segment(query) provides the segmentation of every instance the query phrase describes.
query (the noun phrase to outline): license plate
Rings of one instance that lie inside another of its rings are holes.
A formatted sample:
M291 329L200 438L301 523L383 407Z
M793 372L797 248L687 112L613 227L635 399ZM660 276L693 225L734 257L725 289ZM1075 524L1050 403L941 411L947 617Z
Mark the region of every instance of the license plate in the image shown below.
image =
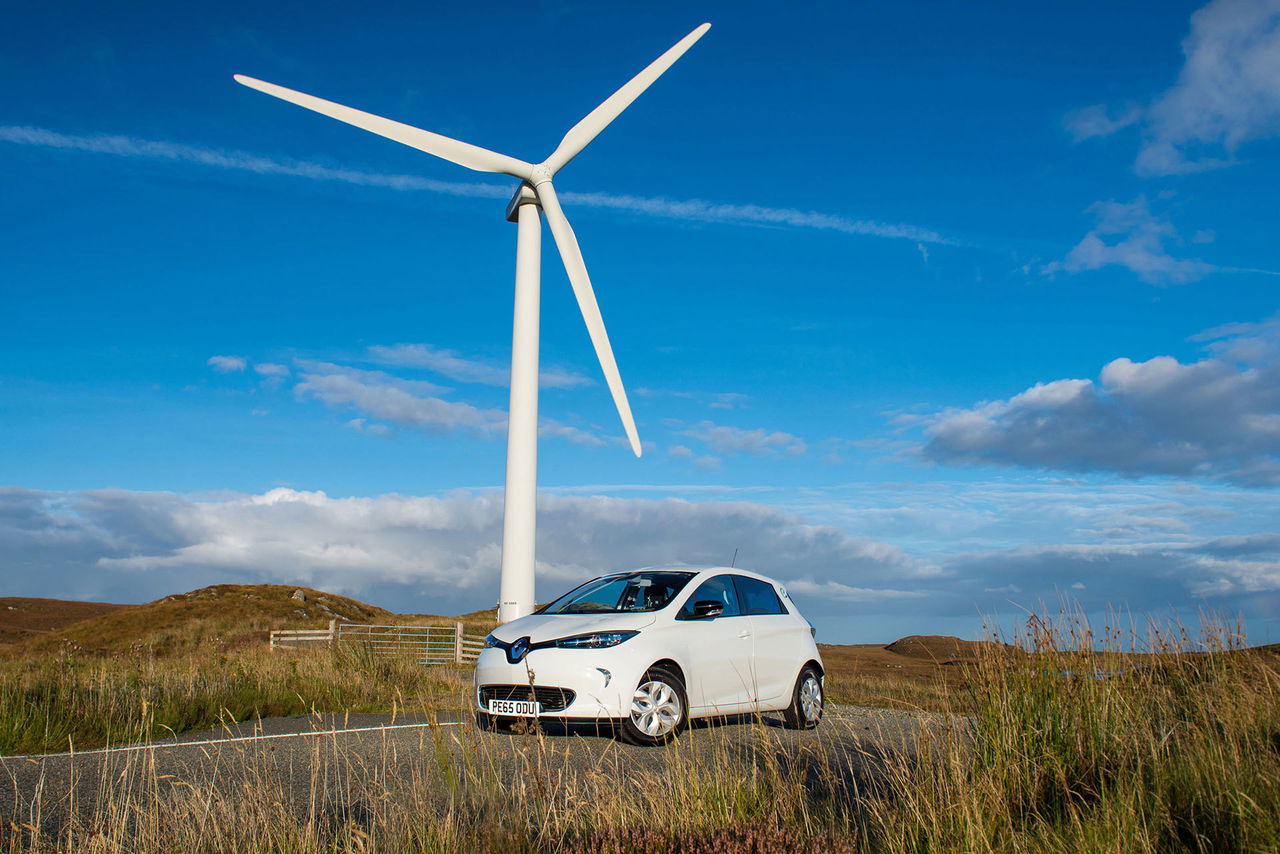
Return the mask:
M495 700L489 700L488 710L491 714L495 714L522 717L537 717L541 711L541 703L534 701L506 700Z

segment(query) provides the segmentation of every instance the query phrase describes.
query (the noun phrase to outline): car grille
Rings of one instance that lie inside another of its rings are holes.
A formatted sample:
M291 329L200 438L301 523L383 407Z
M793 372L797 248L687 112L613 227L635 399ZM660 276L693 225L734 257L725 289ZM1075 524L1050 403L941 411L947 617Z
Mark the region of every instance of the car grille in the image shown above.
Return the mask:
M543 711L552 712L564 710L573 700L576 692L569 689L554 687L519 685L482 685L479 690L479 697L482 707L487 707L489 700L535 700L541 704Z

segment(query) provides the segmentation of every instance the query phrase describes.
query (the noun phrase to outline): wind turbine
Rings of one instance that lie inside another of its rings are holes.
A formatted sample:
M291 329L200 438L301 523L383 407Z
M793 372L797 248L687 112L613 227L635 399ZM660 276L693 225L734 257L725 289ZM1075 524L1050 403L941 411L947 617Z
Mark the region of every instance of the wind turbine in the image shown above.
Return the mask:
M502 624L532 612L534 607L539 351L541 227L539 208L544 212L628 440L637 458L643 453L636 427L576 236L564 214L553 185L552 178L711 28L706 22L688 34L571 128L551 155L538 165L257 79L235 74L234 79L243 85L477 171L501 173L522 181L507 207L507 219L518 224L502 561L498 619Z

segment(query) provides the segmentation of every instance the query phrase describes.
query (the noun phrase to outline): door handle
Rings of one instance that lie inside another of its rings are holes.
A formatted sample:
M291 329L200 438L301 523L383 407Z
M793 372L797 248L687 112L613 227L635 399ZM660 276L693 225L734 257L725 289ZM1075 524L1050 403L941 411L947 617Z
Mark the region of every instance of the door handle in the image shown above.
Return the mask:
M741 639L746 639L751 637L751 633L747 630L743 630L738 633L738 637Z

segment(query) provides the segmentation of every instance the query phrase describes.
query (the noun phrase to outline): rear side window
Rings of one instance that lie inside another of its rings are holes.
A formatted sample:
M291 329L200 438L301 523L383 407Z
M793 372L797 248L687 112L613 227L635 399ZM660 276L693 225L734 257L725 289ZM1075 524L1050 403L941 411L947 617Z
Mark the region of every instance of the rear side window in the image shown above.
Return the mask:
M734 581L737 588L743 614L752 615L762 615L783 614L787 613L772 584L756 579L740 576L733 576Z
M711 579L703 583L686 602L682 608L679 617L687 619L692 617L695 603L699 601L716 601L723 604L723 610L721 616L737 616L745 613L740 607L738 593L732 576L722 575Z

